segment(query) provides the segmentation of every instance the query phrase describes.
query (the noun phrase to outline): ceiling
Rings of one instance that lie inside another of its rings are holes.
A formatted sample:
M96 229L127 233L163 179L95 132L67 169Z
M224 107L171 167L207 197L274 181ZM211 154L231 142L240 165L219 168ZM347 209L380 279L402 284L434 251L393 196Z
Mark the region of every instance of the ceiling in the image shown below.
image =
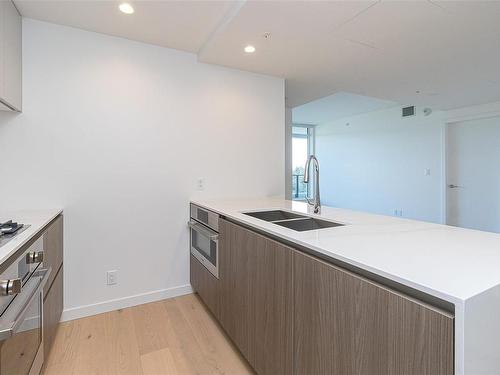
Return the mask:
M285 78L287 105L293 107L339 92L349 92L402 103L429 106L436 109L450 109L500 100L500 1L373 1L131 1L136 11L132 16L119 13L116 1L73 1L15 0L17 7L24 16L196 53L200 62L212 63ZM245 54L242 47L252 43L257 49L254 54ZM263 38L266 32L270 33L270 38Z
M57 0L53 1L37 0L14 0L17 8L23 16L36 19L130 39L157 45L196 53L201 47L211 33L234 5L232 1L141 1L126 0L135 7L135 13L131 15L125 15L117 8L121 1L105 0L98 1L86 0Z
M310 124L319 125L324 123L333 121L350 116L398 106L398 102L384 100L343 92L339 92L334 94L293 108L292 113L292 121L296 124Z

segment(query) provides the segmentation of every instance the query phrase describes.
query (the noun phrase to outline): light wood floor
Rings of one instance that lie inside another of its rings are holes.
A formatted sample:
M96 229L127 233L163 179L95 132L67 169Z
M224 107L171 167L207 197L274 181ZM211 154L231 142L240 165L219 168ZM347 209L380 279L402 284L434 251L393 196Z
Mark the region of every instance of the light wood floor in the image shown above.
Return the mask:
M62 323L58 330L54 345L47 361L44 375L116 375L120 374L139 375L182 374L255 374L196 295L192 294L184 296L138 306Z

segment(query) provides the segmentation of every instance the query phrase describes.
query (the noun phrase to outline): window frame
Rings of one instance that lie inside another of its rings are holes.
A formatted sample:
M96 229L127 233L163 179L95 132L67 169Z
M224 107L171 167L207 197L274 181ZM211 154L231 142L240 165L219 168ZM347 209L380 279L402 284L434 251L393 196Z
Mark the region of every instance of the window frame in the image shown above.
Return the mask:
M293 160L293 138L307 138L308 142L307 149L308 156L312 154L313 155L315 154L316 142L316 129L315 129L317 125L313 124L307 124L291 123L291 136L290 140L291 148L291 156ZM288 183L289 183L291 187L290 189L291 195L290 199L296 201L306 201L306 198L294 198L293 193L293 183L291 179ZM307 134L294 134L294 128L307 128ZM307 196L310 196L310 193L314 187L314 180L311 180L311 182L307 184ZM292 177L293 175L293 165L291 165L292 170L290 171Z

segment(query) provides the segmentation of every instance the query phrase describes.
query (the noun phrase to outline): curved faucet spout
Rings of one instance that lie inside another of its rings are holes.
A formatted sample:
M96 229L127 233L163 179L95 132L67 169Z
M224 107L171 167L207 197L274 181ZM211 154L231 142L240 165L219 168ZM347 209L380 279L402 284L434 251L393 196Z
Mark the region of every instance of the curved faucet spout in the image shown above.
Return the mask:
M314 164L315 174L315 192L313 200L309 199L306 195L306 199L309 205L313 205L314 211L315 214L319 214L321 211L320 195L319 182L319 161L314 155L310 155L307 160L305 165L304 178L304 183L310 183L310 167L312 162Z

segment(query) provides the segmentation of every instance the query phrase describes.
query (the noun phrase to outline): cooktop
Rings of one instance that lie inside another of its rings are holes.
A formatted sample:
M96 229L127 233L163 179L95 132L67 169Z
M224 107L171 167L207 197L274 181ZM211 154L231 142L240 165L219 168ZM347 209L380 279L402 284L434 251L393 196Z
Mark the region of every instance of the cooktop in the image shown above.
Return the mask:
M12 239L17 235L27 229L30 225L21 224L10 220L6 222L0 223L0 248Z

